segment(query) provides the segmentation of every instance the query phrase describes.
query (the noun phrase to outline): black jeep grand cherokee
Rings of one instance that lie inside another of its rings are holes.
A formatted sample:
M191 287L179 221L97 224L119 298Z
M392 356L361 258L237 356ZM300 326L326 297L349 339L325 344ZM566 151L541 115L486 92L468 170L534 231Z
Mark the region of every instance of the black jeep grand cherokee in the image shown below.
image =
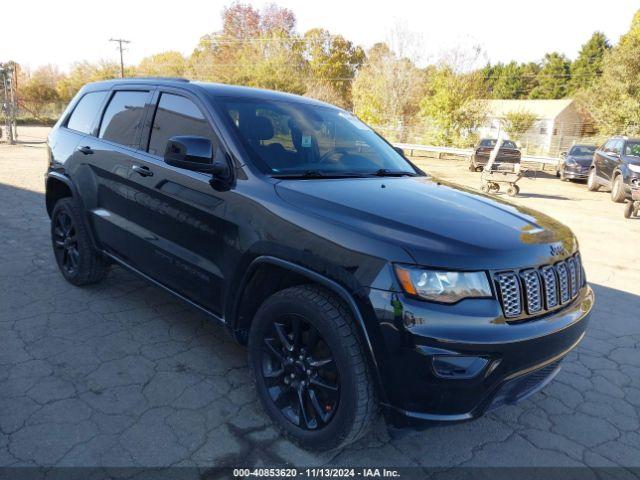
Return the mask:
M84 86L48 137L50 162L46 178L46 206L50 215L53 250L63 276L77 286L101 281L112 263L122 265L189 302L226 326L237 341L248 345L249 359L263 407L283 432L308 448L333 448L359 439L381 409L394 426L472 419L497 406L518 401L541 388L557 374L560 361L583 337L594 296L585 279L576 240L567 228L544 215L435 180L413 165L377 134L347 111L310 99L268 91L179 80L148 79L110 81Z

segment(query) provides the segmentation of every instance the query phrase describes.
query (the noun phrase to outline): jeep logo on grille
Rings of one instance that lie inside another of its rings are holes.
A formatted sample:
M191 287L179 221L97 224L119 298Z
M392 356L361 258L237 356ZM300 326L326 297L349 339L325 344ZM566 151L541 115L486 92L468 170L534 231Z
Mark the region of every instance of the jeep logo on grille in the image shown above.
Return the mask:
M564 256L566 253L566 249L560 244L555 244L550 246L551 255L554 256Z

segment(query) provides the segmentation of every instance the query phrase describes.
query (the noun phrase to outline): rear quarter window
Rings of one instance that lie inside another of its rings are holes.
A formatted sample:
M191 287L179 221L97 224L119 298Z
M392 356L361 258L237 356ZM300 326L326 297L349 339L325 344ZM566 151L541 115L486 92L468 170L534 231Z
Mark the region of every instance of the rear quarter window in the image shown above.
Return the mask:
M67 128L86 134L92 133L93 126L100 108L108 92L104 91L97 92L91 92L86 94L79 100L67 122Z

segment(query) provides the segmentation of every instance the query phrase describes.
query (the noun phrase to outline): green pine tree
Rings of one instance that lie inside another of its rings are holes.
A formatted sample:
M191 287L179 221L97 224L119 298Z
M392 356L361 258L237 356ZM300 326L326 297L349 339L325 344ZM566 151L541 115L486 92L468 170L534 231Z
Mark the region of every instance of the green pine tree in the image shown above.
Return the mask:
M590 87L602 73L605 54L611 47L605 35L600 32L595 32L587 42L582 47L577 57L571 66L571 74L570 91L573 92Z
M569 92L568 88L570 79L570 61L563 55L556 52L545 54L541 69L537 75L538 85L531 91L530 98L535 99L558 99L566 97Z

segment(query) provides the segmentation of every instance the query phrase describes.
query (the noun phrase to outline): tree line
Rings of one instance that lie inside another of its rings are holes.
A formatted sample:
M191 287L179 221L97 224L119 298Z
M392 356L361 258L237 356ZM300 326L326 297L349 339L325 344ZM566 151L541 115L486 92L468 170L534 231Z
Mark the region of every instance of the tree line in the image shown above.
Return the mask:
M597 131L604 135L616 133L629 134L640 132L640 11L635 14L629 30L615 46L602 33L596 32L585 42L576 58L571 60L559 52L548 52L540 62L488 64L482 68L473 67L471 61L459 62L459 55L425 67L420 67L403 51L401 34L396 46L392 41L377 43L366 51L346 38L317 27L303 33L297 32L295 15L291 10L272 4L260 9L241 3L233 3L222 11L222 29L203 36L191 55L186 56L176 51L161 52L144 58L138 65L126 67L125 76L171 76L273 89L313 97L353 111L365 121L381 129L392 138L403 141L412 132L423 141L466 146L475 140L472 133L486 118L486 99L555 99L573 97L591 118ZM66 74L51 65L20 73L18 84L20 104L35 117L42 116L42 106L54 102L68 102L86 82L120 77L119 64L102 60L96 63L78 61ZM526 111L506 121L521 128L535 121Z

